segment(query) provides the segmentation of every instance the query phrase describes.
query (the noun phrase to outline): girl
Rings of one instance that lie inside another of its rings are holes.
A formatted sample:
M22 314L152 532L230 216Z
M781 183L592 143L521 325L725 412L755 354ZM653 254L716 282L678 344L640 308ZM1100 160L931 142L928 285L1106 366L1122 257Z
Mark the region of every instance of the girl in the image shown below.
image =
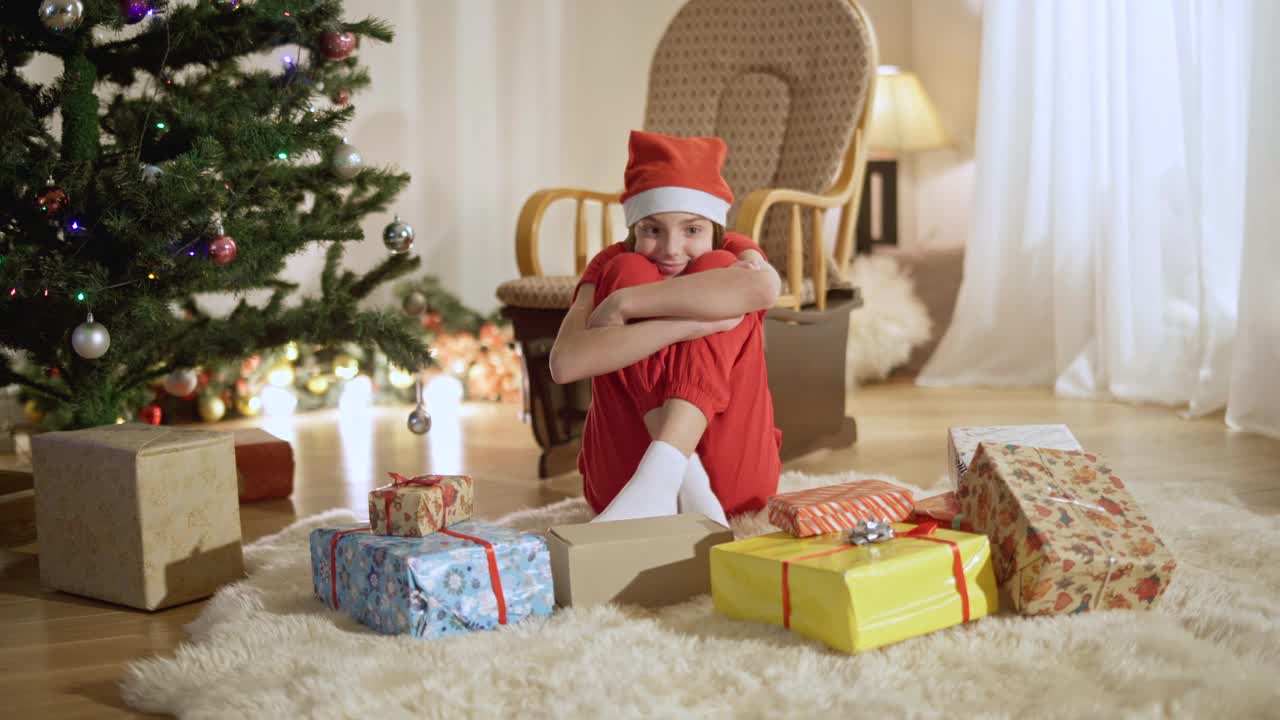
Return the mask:
M763 317L778 297L781 279L752 239L723 230L734 195L720 174L727 148L720 138L686 138L632 131L622 200L629 236L595 256L582 275L551 352L549 369L558 384L592 377L592 395L578 465L584 477L584 495L602 522L696 511L727 526L727 515L761 508L778 487L781 433L775 426L763 347Z

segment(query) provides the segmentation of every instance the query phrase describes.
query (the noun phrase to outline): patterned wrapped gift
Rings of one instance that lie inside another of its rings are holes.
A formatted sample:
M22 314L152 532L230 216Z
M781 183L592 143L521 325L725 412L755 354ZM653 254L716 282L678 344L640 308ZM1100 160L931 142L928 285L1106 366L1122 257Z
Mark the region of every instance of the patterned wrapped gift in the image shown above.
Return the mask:
M371 534L368 525L315 529L310 536L314 592L325 604L384 634L406 634L423 638L433 638L513 624L531 617L551 615L555 600L549 554L545 541L540 536L490 524L468 521L419 539Z
M1110 609L1151 608L1166 589L1177 564L1146 516L1107 463L1092 454L982 442L958 490L963 512L976 530L989 536L994 547L996 578L1008 590L1015 609L1027 615L1074 613L1103 608Z
M73 431L39 434L32 438L36 518L42 583L64 591L148 610L155 610L211 596L221 585L243 578L241 531L232 433L128 423Z
M957 486L960 479L973 459L979 443L985 441L1031 446L1062 450L1080 451L1082 448L1067 426L1062 424L1047 425L986 426L982 427L951 427L948 434L948 474L953 487Z
M780 625L839 650L855 654L991 614L999 605L988 540L984 536L936 528L936 523L892 525L898 537L866 545L851 544L844 533L798 539L781 532L714 546L711 551L711 575L713 602L717 611L731 618Z
M769 519L772 524L795 537L806 537L851 529L861 520L871 519L892 522L904 520L912 511L914 504L911 492L895 485L877 480L864 480L775 495L768 502Z
M973 532L972 526L963 515L957 495L954 491L946 492L917 500L913 511L906 521L913 523L920 523L932 520L936 521L944 527L967 532Z
M409 537L422 537L454 524L471 518L473 513L473 482L469 476L420 475L410 478L394 473L388 473L394 482L369 492L369 514L371 527L376 534Z

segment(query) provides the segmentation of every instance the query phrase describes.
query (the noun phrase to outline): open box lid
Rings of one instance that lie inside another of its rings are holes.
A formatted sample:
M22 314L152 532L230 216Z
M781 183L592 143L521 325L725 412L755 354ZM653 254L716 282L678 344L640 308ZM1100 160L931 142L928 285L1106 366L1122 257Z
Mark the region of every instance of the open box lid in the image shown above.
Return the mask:
M715 533L726 532L728 528L697 513L683 513L677 515L616 521L563 525L550 528L549 532L569 546L632 542L659 537L700 537Z

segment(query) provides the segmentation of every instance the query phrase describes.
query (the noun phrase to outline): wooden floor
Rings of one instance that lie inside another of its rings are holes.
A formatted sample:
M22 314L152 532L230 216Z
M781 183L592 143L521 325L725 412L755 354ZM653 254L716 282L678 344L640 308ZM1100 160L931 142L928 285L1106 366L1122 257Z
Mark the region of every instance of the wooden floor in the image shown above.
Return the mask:
M1186 421L1167 409L1059 399L1046 392L923 389L901 381L860 390L849 401L862 435L855 447L793 461L787 468L817 473L853 469L882 472L927 488L939 480L944 469L947 426L1066 422L1086 448L1108 457L1123 476L1133 481L1161 482L1188 478L1225 485L1262 512L1280 514L1280 441L1228 431L1220 416ZM329 411L260 423L293 442L299 466L293 498L242 507L242 523L246 542L272 532L301 517L338 506L364 512L367 490L383 482L386 472L467 472L478 481L477 514L486 518L580 494L580 480L575 474L547 482L536 479L536 447L512 406L465 405L455 417L437 417L435 429L425 439L408 433L403 424L407 409L375 409L364 415L339 416ZM36 546L0 548L0 717L111 717L132 715L120 700L117 688L124 663L135 658L171 651L184 638L184 625L200 614L201 602L150 615L42 589L39 583Z

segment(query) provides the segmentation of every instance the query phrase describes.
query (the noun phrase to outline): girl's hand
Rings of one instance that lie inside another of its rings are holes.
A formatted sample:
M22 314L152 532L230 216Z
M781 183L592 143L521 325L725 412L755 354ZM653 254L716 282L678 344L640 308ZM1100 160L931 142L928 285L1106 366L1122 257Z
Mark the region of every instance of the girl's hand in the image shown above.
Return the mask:
M623 294L627 291L623 288L609 295L594 309L587 322L588 329L625 325L628 319L623 308Z
M759 260L752 258L747 259L740 259L731 267L741 268L754 271L761 269L762 266Z

